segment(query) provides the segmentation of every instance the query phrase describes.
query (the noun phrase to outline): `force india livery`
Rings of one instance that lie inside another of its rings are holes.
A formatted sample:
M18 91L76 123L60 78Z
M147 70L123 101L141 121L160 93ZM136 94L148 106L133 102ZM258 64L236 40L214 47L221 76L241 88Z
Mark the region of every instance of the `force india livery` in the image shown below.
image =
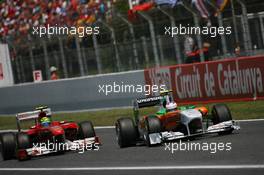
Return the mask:
M171 91L165 91L159 96L134 100L134 120L130 118L122 118L118 119L115 125L118 144L121 148L144 143L149 146L160 144L163 142L186 138L191 138L207 134L217 133L220 135L231 134L235 130L241 129L239 128L232 119L231 113L228 107L223 104L218 104L213 106L211 115L208 115L208 110L206 107L186 106L178 107L176 103L173 100ZM144 116L140 116L139 111L140 108L150 107L160 105L160 110L154 114Z
M16 158L19 160L25 160L29 159L34 156L38 156L53 153L63 153L68 150L93 149L99 145L99 140L95 133L92 123L89 121L85 121L78 124L74 122L60 121L51 121L51 109L46 107L40 107L33 111L16 114L18 132L14 133L3 133L0 138L1 142L1 150L3 159L6 160ZM21 122L29 120L34 120L35 125L30 127L31 128L23 132L21 129Z

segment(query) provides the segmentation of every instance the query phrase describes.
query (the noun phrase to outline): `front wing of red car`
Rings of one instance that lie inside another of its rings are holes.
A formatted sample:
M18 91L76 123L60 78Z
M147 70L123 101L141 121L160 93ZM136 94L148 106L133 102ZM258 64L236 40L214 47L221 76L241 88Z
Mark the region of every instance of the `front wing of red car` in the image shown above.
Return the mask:
M17 154L17 158L20 160L24 160L33 157L45 155L58 152L75 151L82 153L87 150L99 150L99 146L100 144L99 140L97 136L96 136L94 137L93 137L77 140L72 141L68 140L65 141L65 143L56 143L58 144L50 143L42 143L34 144L32 148L18 150Z

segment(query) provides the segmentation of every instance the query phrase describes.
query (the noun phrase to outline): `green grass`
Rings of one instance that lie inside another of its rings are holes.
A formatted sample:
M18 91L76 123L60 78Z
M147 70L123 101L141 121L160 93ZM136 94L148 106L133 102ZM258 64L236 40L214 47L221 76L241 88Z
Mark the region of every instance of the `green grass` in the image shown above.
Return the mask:
M115 109L113 110L108 110L88 112L67 113L63 114L63 113L53 115L53 120L57 120L74 121L78 122L86 120L88 120L92 121L95 126L105 126L114 125L115 122L118 118L123 117L132 117L133 113L132 109ZM257 119L264 118L264 101L256 101L252 102L238 102L226 103L231 110L232 116L233 114L233 119ZM14 116L4 116L0 117L0 129L16 129L16 121ZM157 111L157 108L147 108L143 110L141 110L141 114L144 115L154 113ZM212 104L211 104L204 105L210 108L209 109L214 105Z

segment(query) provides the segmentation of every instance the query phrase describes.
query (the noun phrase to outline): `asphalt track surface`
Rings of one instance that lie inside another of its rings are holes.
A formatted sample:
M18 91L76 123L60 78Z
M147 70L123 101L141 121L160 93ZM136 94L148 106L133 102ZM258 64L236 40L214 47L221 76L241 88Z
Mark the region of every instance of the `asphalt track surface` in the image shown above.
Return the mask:
M171 151L166 150L164 145L149 148L145 146L132 147L121 149L117 146L114 129L97 129L96 131L101 140L102 144L99 151L87 151L82 154L74 152L69 152L63 155L49 156L38 157L28 161L19 162L18 160L0 161L0 175L10 175L16 174L25 175L23 174L31 175L36 174L41 175L48 174L52 175L62 174L67 175L76 174L80 175L85 174L97 174L101 175L118 174L138 175L149 174L163 174L161 175L172 174L203 175L208 175L212 174L217 175L249 175L264 175L264 121L256 121L254 122L240 122L241 130L231 135L221 136L214 135L205 137L189 142L185 141L184 143L219 143L221 142L226 143L230 142L233 148L229 151L219 151L214 154L209 151L175 151L172 155Z

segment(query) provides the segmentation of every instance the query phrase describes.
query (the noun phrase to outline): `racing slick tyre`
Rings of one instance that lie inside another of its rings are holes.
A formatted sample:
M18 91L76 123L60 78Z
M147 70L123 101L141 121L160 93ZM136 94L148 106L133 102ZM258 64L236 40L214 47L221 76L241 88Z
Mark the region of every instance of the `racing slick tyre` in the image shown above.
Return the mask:
M161 122L160 122L159 118L158 118L155 116L148 116L145 120L145 132L144 137L146 145L150 147L151 146L149 134L154 133L160 133L162 130Z
M3 133L3 135L2 133L0 137L1 145L1 151L3 159L4 160L9 160L15 157L16 149L16 138L14 133Z
M214 125L218 124L219 123L232 120L232 116L230 111L228 107L224 104L217 104L213 106L212 111L212 121ZM231 134L233 130L234 129L230 129L230 130L220 132L217 134L222 135Z
M121 148L132 146L136 144L136 141L138 136L136 128L134 123L132 119L130 118L121 118L119 119L118 119L115 125L116 132L118 144L120 147Z
M96 136L94 128L92 122L88 121L84 121L80 123L79 124L79 139L83 139L87 138L94 137Z
M17 151L18 149L17 156L18 160L23 161L21 160L26 160L30 159L30 158L25 151L27 149L32 147L31 144L31 142L29 136L25 133L18 133L16 139L17 137ZM19 150L23 150L22 151L20 154Z

